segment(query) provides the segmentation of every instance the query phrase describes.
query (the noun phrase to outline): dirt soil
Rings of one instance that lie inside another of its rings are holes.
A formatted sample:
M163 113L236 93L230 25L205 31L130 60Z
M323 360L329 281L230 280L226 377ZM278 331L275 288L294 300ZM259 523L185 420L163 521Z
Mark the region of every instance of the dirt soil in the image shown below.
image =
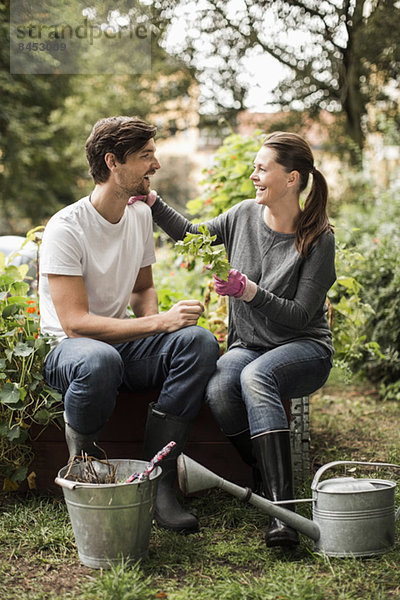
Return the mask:
M12 588L19 590L23 589L27 596L29 592L33 594L40 589L44 597L51 594L62 597L65 593L76 591L82 583L85 578L92 575L92 570L85 567L78 560L74 561L69 560L64 565L58 564L54 566L50 564L43 564L43 560L34 556L10 556L0 551L0 564L4 566L8 563L7 575L9 579L8 586L8 598L13 600L20 597L20 592L16 591L15 596L12 595Z

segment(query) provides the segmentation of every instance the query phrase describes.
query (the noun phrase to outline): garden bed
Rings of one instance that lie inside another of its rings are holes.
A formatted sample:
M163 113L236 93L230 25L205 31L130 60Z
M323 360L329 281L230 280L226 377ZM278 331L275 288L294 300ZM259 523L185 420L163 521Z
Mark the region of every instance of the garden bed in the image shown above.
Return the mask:
M205 404L194 423L185 451L191 457L219 475L240 485L252 486L252 471L241 459L233 446L220 430ZM157 391L139 394L123 390L119 395L114 413L103 429L99 443L110 459L123 458L142 459L143 440L148 404L157 399ZM63 430L52 425L43 430L33 428L33 437L37 436L32 445L35 455L35 459L29 470L34 473L36 489L43 491L49 490L60 493L60 488L53 483L58 471L68 463L68 454ZM296 484L308 477L310 464L309 447L310 443L308 413L308 398L285 402L286 411L291 421L294 471Z

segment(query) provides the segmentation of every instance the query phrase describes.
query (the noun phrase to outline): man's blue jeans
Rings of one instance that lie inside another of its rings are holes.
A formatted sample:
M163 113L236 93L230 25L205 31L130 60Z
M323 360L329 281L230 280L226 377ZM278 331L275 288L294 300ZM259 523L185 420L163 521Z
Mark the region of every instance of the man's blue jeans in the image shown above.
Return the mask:
M281 400L309 395L321 387L327 379L332 366L331 353L321 344L307 340L299 340L268 351L234 347L218 360L217 369L208 384L206 391L206 399L215 418L223 432L230 437L250 429L250 435L253 436L270 431L288 428L288 422Z
M61 341L50 353L45 362L44 375L46 382L63 394L67 421L72 428L85 435L99 431L112 414L119 388L123 384L133 391L140 391L162 387L157 406L160 411L177 416L189 421L196 417L203 401L205 388L209 378L215 370L219 352L218 344L213 334L199 326L185 327L173 333L160 334L131 342L113 345L89 338L68 338Z

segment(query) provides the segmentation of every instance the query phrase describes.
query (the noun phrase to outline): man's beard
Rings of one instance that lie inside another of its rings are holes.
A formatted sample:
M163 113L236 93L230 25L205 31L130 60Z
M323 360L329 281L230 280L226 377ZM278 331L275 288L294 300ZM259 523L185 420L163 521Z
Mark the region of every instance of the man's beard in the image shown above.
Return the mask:
M130 196L139 195L148 195L150 191L150 186L149 181L145 180L143 181L137 182L137 183L131 186L128 192Z

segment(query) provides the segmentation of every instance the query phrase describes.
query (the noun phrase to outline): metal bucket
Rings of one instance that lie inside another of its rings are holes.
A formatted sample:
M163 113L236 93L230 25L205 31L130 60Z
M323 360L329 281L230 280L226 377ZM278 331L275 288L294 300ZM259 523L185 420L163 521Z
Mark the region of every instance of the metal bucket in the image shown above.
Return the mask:
M84 565L94 568L109 568L124 558L136 560L146 557L148 550L158 479L162 468L156 467L145 481L140 482L108 484L89 484L77 482L64 478L69 466L65 466L59 472L55 482L62 487L72 526L80 560ZM116 459L108 462L117 467L117 479L123 483L133 473L143 471L149 463L137 460ZM78 477L83 467L82 463L76 463L69 472ZM101 475L108 468L100 463L95 463L97 472Z

